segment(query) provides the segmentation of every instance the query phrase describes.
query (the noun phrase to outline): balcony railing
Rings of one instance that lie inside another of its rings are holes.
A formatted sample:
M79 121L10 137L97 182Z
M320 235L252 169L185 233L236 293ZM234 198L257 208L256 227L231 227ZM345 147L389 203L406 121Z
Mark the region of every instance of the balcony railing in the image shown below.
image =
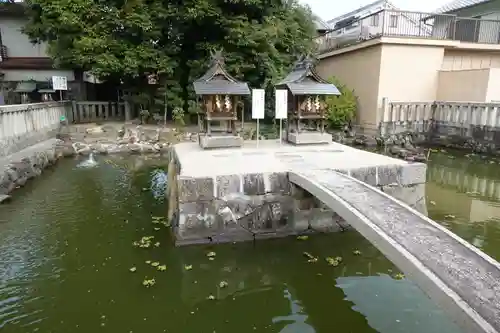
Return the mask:
M416 38L443 40L456 40L473 43L500 44L500 21L459 17L454 15L413 12L393 10L383 10L377 13L368 16L336 22L331 32L316 38L319 54L368 40L384 36L391 37Z

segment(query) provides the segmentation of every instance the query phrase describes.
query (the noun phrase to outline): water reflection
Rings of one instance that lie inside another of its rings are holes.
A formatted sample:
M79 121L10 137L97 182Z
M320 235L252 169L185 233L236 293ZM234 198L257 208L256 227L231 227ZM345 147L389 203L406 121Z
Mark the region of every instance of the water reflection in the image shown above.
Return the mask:
M385 275L366 277L338 277L337 286L343 290L347 300L354 303L353 309L363 314L367 319L369 324L377 331L383 333L417 333L426 332L430 333L455 332L460 332L460 328L450 321L443 320L444 312L435 306L433 302L420 291L417 286L407 280L400 280L396 281Z
M151 223L151 216L165 215L165 204L155 198L151 185L157 166L137 169L138 162L100 157L98 167L87 169L76 168L77 161L63 160L54 173L49 172L18 192L11 203L0 210L0 327L3 333L33 332L72 333L101 331L106 333L131 332L215 332L219 333L250 332L332 332L332 326L346 332L373 332L388 325L395 318L390 311L375 320L371 311L372 307L385 307L384 300L366 296L370 291L358 284L366 297L355 297L345 283L364 276L366 285L378 290L379 274L397 273L397 268L364 238L354 231L315 236L304 242L291 238L251 243L174 248L167 228L155 230L157 225ZM424 312L414 305L425 295L409 281L403 284L386 276L383 283L387 291L400 285L407 297L400 300L407 316L400 324L409 330ZM153 234L162 246L140 250L132 246L133 241ZM454 333L445 315L441 313L441 333ZM328 266L324 258L340 256L344 259L339 267ZM157 284L148 290L141 285L144 278L155 278ZM157 261L168 268L161 273L146 262ZM319 257L318 263L308 263L304 251ZM434 316L439 314L431 304L424 308ZM217 253L215 260L209 261L206 255L210 250ZM363 255L353 255L354 248L360 250ZM422 331L427 329L426 323L421 323ZM138 271L130 272L130 267L136 267Z
M426 189L427 205L429 209L429 216L499 261L500 257L500 182L499 161L495 158L487 158L471 155L465 155L445 153L433 154L428 166L427 182Z
M300 301L293 299L291 294L289 290L285 288L284 294L285 298L290 302L290 314L286 316L282 316L276 317L272 319L273 323L285 322L287 325L278 332L282 333L316 333L315 329L310 325L305 322L309 317L303 313L303 309L300 304Z

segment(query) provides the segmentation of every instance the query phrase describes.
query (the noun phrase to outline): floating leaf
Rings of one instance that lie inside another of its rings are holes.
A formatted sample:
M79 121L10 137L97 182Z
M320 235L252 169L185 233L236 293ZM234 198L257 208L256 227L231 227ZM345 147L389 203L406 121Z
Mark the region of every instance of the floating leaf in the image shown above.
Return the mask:
M318 260L318 258L313 256L313 255L307 252L303 252L304 256L306 256L308 258L308 262L313 263L313 262L317 262Z
M403 273L402 273L398 273L394 275L394 278L397 280L401 280L406 277L405 276Z
M191 270L192 269L192 265L186 265L184 266L185 270Z
M208 259L211 261L215 260L215 257L209 257Z
M328 265L334 266L335 267L339 265L340 264L340 260L339 262L336 258L328 257L324 259L327 261Z
M216 298L212 295L210 295L206 298L209 300L213 300Z
M158 267L157 265L157 270L160 271L166 271L167 268L166 265L159 265Z
M148 260L144 262L147 264L151 264L151 262L152 261Z
M159 231L161 229L156 227L155 226L154 231Z
M155 247L159 247L160 246L160 242L156 242L154 245Z
M449 215L445 215L445 218L450 219L455 219L455 216L450 214Z
M222 288L224 288L228 286L228 283L226 281L222 281L219 283L219 287Z
M149 288L150 287L154 285L155 285L156 282L154 278L153 279L149 279L145 278L142 283L143 285L144 286Z
M355 255L361 255L361 251L357 250L354 250L353 253Z
M207 255L207 257L215 257L216 255L216 253L212 251L213 252L208 252Z
M430 201L431 206L432 205L436 205L436 202L434 201Z
M160 263L158 262L153 262L152 261L151 266L156 267L160 265Z
M136 267L132 267L128 270L131 272L134 272L138 269Z
M297 240L306 240L310 237L309 236L305 235L299 235L301 236L297 236Z

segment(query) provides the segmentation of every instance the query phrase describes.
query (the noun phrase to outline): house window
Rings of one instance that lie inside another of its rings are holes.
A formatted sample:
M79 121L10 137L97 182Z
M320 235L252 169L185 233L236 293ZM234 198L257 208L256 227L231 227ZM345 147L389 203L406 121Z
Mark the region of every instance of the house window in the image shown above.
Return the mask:
M390 15L389 20L389 27L396 28L397 28L398 24L398 16L396 15Z
M371 16L371 20L370 25L374 27L377 27L379 24L379 14L374 14L376 15Z

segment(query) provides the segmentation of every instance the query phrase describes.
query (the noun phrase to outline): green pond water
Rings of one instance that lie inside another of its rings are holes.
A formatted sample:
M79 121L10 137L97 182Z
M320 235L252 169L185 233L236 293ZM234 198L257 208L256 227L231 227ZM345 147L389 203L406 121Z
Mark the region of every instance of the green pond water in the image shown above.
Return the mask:
M11 203L0 206L0 333L36 332L52 333L125 332L181 332L185 333L284 332L292 333L325 332L461 332L411 281L394 279L399 270L356 231L314 236L302 242L293 238L235 244L173 248L167 227L152 223L152 216L166 216L166 208L162 198L155 195L152 179L164 161L130 159L108 161L108 157L100 157L96 168L86 169L76 168L78 161L65 160L16 193ZM500 194L498 163L482 160L476 156L453 158L443 153L433 155L429 166L428 207L431 216L495 258L500 258L500 230L499 226L500 206L495 203ZM152 236L159 246L141 250L131 244L144 236ZM338 267L328 266L323 258L340 256L344 259ZM317 263L308 263L304 250L320 258ZM149 288L143 287L143 280L155 278L156 284ZM160 271L145 261L166 265L166 271ZM208 252L215 252L215 260L208 260Z

